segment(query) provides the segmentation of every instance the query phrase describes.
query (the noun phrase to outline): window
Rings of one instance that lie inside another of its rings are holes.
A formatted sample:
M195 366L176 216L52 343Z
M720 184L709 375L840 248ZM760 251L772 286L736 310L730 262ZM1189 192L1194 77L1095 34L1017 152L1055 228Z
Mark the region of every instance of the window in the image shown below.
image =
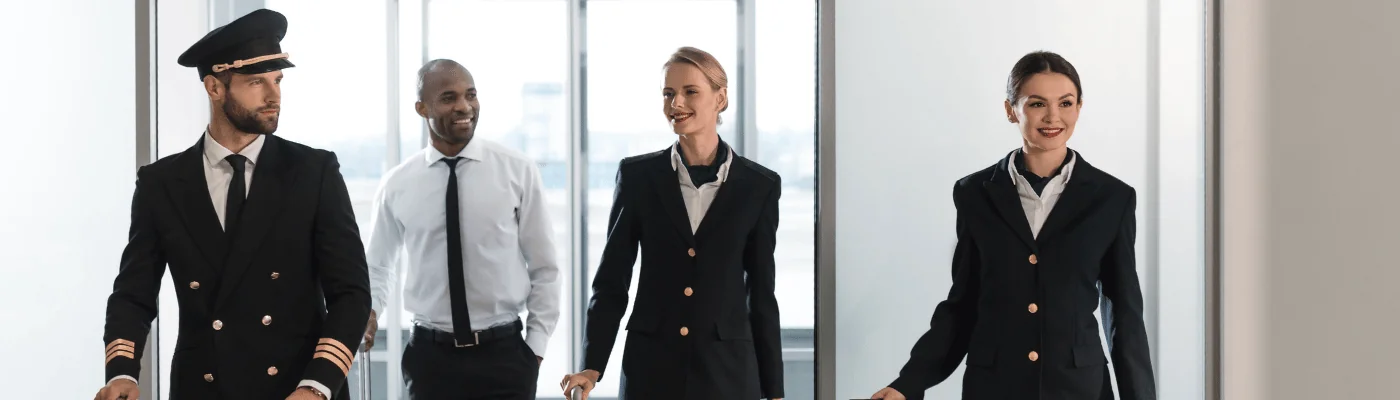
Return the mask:
M816 92L817 66L815 40L817 27L816 5L810 0L764 0L755 3L755 111L756 141L756 161L778 173L783 183L775 259L779 281L775 292L782 308L782 319L786 390L787 397L796 399L815 398L815 300L816 136Z
M395 128L388 125L388 112L382 108L388 93L387 72L388 65L382 0L351 0L338 2L338 7L323 7L314 3L292 0L266 0L266 7L283 13L291 22L281 48L293 55L290 59L297 67L286 70L282 88L282 105L284 109L276 135L309 146L334 152L337 156L363 239L368 239L373 198L386 164L386 136Z
M0 346L6 361L0 368L6 398L90 399L104 381L105 369L99 352L105 324L104 312L128 235L140 135L147 133L139 114L147 105L133 103L138 90L148 89L130 79L143 71L132 41L148 39L145 25L134 20L144 8L125 2L39 2L6 2L0 25L7 62L0 69L8 77L0 107L7 123L2 135L7 151L0 165L4 173L4 195L0 197L0 268L6 277L0 285L4 305ZM41 68L28 67L20 59L45 60Z

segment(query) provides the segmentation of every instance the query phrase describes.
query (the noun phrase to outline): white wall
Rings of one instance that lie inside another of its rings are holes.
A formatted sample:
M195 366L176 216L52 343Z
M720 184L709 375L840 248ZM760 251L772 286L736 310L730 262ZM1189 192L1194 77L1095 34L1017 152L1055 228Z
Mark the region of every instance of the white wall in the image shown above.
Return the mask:
M1222 14L1222 269L1222 399L1396 399L1396 376L1400 376L1398 329L1400 267L1395 254L1400 233L1400 191L1394 183L1400 132L1397 128L1400 50L1400 4L1392 1L1338 0L1324 2L1242 0L1225 2Z
M0 356L5 398L90 399L103 384L103 332L106 298L111 292L127 230L136 164L135 9L131 2L102 2L67 0L27 2L22 8L6 2L0 15L0 53L6 54L0 68L3 81L0 100L0 142L5 150L0 159L0 252L0 300L5 305L0 308Z
M1027 52L1044 49L1060 53L1076 65L1083 81L1085 107L1070 146L1084 153L1084 159L1138 189L1138 257L1162 398L1199 398L1203 392L1203 233L1202 26L1200 5L1171 4L1164 7L1148 0L941 2L906 0L863 0L836 3L836 337L836 399L865 397L892 381L949 285L954 216L950 192L955 180L994 163L1019 144L1018 132L1006 122L1002 105L1006 76L1014 62ZM961 388L961 371L927 393L932 398L957 398Z

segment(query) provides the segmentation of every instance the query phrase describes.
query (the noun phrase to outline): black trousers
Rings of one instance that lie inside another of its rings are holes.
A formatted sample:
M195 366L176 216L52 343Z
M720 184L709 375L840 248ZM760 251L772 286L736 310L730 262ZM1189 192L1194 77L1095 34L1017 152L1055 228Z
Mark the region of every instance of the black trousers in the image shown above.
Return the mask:
M411 400L535 400L539 362L522 337L516 335L471 347L457 348L450 344L439 343L431 339L431 335L420 334L425 328L416 326L402 357L401 366L405 383Z

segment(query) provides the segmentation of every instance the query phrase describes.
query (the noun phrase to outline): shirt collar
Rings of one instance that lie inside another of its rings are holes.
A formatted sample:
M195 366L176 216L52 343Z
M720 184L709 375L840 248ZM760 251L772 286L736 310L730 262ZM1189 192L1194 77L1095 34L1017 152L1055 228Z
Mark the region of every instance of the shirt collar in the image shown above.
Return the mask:
M686 183L691 183L688 171L683 171L684 163L683 159L679 152L679 142L675 142L670 149L671 160L671 164L673 171L677 171L681 177L682 181ZM722 183L726 181L729 170L735 156L732 148L725 147L728 149L728 156L725 161L720 167L717 173L718 183Z
M210 165L216 165L230 155L236 154L213 139L211 134L206 130L203 140L204 154ZM238 153L246 158L250 164L257 165L259 156L265 142L265 135L259 135L251 143Z
M1062 168L1059 176L1063 177L1065 183L1069 182L1075 165L1077 161L1077 152L1069 149L1067 156L1069 159ZM1021 154L1022 150L1018 150L1010 154L1006 161L1006 168L1014 176L1011 180L1014 185L1018 185L1019 180L1014 178L1021 176L1015 164L1015 159L1017 155Z
M474 161L482 161L484 153L483 145L478 138L473 138L455 157L459 157ZM448 156L439 151L436 147L429 145L424 153L424 160L425 164L430 166L435 163L440 161L444 158L454 157L455 156Z

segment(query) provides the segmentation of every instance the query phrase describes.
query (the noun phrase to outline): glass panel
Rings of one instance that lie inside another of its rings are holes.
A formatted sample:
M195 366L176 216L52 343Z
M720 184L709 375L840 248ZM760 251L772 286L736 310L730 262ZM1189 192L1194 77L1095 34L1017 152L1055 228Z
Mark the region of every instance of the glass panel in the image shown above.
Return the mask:
M814 319L815 258L814 239L816 196L815 188L816 50L817 5L811 0L764 0L756 2L755 122L758 128L756 161L778 173L783 183L775 257L779 279L776 292L781 308L781 324L784 331L785 389L788 399L814 399L815 365Z
M267 8L283 13L291 21L281 47L292 55L291 60L297 67L286 70L282 88L282 103L284 111L276 135L305 145L335 152L347 185L362 239L368 240L372 200L386 163L387 148L386 143L390 130L384 100L388 96L386 24L383 0L342 0L334 7L294 0L266 0Z
M5 397L31 399L90 399L105 382L105 312L128 236L136 176L138 136L148 132L137 126L140 107L135 101L140 84L131 78L141 70L133 43L146 36L137 34L136 7L127 2L98 2L6 1L0 14L0 35L5 56L0 75L6 76L0 108L5 123L0 132L6 151L0 162L3 180L0 198L0 272L0 300L5 304L0 314L0 352L5 360L0 372Z
M697 47L714 55L730 75L731 82L736 82L736 5L734 1L595 0L587 2L587 124L588 174L586 251L590 283L604 246L617 166L621 158L665 149L676 140L661 110L662 65L677 48L684 46ZM607 367L609 379L603 379L590 396L616 396L621 368L621 355L627 332L621 329ZM730 97L730 107L720 116L727 121L734 121L733 113L740 105L735 92ZM722 124L718 131L726 141L739 142L733 134L734 124ZM635 273L631 293L636 292Z
M477 135L521 152L538 163L543 180L549 215L554 225L556 252L560 264L561 302L559 321L551 337L540 371L537 389L540 396L558 396L558 381L573 368L570 363L572 328L571 300L575 297L572 284L573 270L570 264L572 215L570 205L570 124L568 105L568 3L562 0L518 1L438 0L427 3L428 53L430 59L447 58L463 64L472 72L483 110ZM405 70L404 74L416 74L416 70ZM404 314L404 323L412 316ZM418 135L422 132L404 132Z

